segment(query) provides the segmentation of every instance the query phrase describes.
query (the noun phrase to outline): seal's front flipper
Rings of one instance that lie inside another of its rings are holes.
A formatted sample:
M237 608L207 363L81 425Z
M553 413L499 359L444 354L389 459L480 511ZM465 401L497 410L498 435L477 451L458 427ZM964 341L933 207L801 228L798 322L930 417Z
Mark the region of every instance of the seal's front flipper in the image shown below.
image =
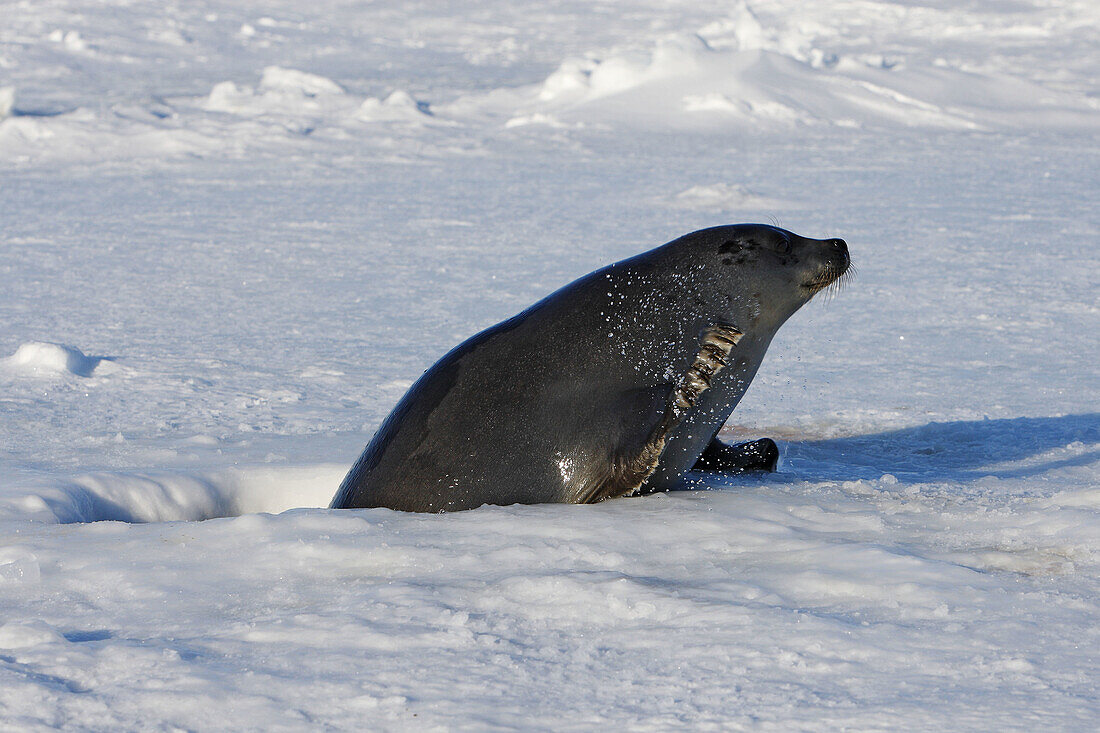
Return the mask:
M780 453L776 444L770 437L736 445L727 445L715 438L711 442L691 470L698 471L717 471L735 473L754 471L775 472Z
M732 326L716 325L704 330L700 340L700 348L692 364L670 392L664 411L655 427L649 433L642 446L613 458L608 475L590 485L577 499L577 503L594 503L605 499L636 494L644 483L655 471L669 435L682 422L698 400L699 396L709 388L713 379L728 363L728 357L732 349L743 336L742 332Z
M728 356L733 347L739 342L743 335L740 331L730 326L715 325L705 330L702 335L700 349L692 364L672 392L666 412L658 426L651 434L650 441L660 439L662 446L667 437L683 420L686 415L694 406L700 395L710 387L711 379L728 364Z

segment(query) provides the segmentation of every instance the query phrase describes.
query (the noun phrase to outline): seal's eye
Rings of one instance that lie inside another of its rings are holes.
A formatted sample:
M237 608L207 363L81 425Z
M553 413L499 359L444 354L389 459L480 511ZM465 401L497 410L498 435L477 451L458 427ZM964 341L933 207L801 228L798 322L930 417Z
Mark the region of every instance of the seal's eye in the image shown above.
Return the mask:
M789 254L792 249L792 244L789 238L783 237L778 239L775 245L776 251L781 254Z

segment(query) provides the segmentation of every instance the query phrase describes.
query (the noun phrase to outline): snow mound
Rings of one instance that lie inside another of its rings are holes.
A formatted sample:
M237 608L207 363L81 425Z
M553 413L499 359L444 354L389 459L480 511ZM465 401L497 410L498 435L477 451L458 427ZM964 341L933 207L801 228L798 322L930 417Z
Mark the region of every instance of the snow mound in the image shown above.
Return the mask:
M0 586L7 584L30 584L37 583L41 576L40 567L36 556L31 552L21 547L9 545L0 549Z
M194 521L256 513L278 513L297 507L326 507L348 468L342 464L321 464L313 466L236 468L207 474L146 474L100 473L81 476L62 483L38 488L23 496L9 495L0 505L0 518L30 519L48 523L81 523L101 521L145 522Z
M8 622L0 625L0 649L9 650L15 650L33 647L43 644L63 644L66 640L55 628L39 620L33 620L24 622Z
M325 77L306 72L274 66L264 68L259 86L261 91L280 90L294 92L311 97L329 94L339 95L344 93L344 89L337 83Z
M509 129L531 125L542 125L549 128L558 129L568 128L572 127L576 128L583 127L583 125L568 125L562 122L553 116L542 113L534 113L532 114L520 115L513 117L506 122L504 127Z
M360 105L354 116L359 120L375 122L423 122L425 118L432 116L427 103L417 101L405 91L396 90L384 99L369 97Z
M369 97L360 101L330 79L305 72L277 67L266 67L257 87L241 86L231 81L218 83L200 105L201 111L227 113L241 119L241 123L226 123L225 138L237 137L242 145L253 145L258 142L277 143L286 139L286 132L308 135L316 132L331 137L346 139L354 135L359 122L372 122L412 124L417 127L433 118L427 103L415 99L405 91L396 90L384 99ZM265 129L256 130L255 124L263 125Z
M760 195L741 185L720 183L711 185L695 185L673 196L668 202L674 207L695 210L734 210L791 208L791 202Z
M288 115L313 114L331 111L334 107L343 107L338 98L344 97L344 89L331 80L324 77L296 70L271 66L264 69L261 79L257 87L240 86L231 81L220 82L214 86L202 105L205 110L245 116L258 116L271 114Z
M23 162L50 160L63 161L126 160L137 158L172 157L188 155L201 155L225 146L223 135L209 134L209 129L188 129L172 118L173 113L163 111L159 102L148 105L116 105L106 113L79 108L69 112L45 115L16 114L6 119L0 119L0 160Z
M774 43L774 37L770 36L757 16L744 1L736 4L728 16L712 22L700 29L699 34L710 47L737 50L749 50L765 48Z
M592 58L567 60L543 82L539 95L539 100L590 100L635 88L651 82L674 77L698 74L700 61L709 49L704 40L697 36L684 36L666 39L659 42L651 54L629 53L610 56L603 60Z
M79 348L66 345L46 342L28 342L21 345L13 355L0 361L0 365L5 371L42 376L62 374L70 374L82 377L90 377L105 360L105 357L86 356Z
M63 31L62 29L55 29L47 37L51 42L59 44L69 51L74 52L82 52L90 50L87 42L78 31L74 30Z
M672 36L658 41L649 50L633 48L567 59L539 85L519 90L498 90L479 101L466 100L456 104L456 109L478 108L507 116L509 126L517 126L514 120L553 119L563 123L590 122L661 128L744 126L783 128L798 125L830 125L844 127L915 127L953 130L995 130L1019 127L1092 129L1100 125L1095 103L1083 95L1047 88L1025 80L961 70L944 63L921 65L906 63L904 59L877 53L861 53L844 57L822 50L798 34L769 34L746 7L741 15L703 28L709 39L697 34Z
M10 86L0 87L0 122L10 115L14 106L15 88Z

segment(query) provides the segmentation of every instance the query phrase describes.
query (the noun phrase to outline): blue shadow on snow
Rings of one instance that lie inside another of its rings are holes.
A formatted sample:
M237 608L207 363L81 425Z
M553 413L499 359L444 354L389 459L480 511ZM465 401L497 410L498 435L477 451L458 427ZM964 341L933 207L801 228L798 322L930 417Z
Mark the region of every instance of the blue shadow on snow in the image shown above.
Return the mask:
M785 462L776 478L785 474L798 480L813 478L840 480L877 479L888 473L904 479L926 482L965 480L988 476L1004 479L1036 476L1058 468L1087 465L1100 460L1100 451L1094 447L1100 440L1100 412L1056 417L992 419L938 423L866 435L788 443ZM1033 462L1026 460L1076 442L1093 446L1085 452Z

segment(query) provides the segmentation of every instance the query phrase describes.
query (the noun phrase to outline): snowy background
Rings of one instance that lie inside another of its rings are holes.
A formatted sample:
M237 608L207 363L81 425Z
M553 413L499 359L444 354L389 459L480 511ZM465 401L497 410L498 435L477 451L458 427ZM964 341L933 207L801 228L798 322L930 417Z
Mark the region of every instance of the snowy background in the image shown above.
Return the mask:
M340 1L0 0L0 728L317 730L338 728L891 730L1096 730L1100 715L1100 256L1100 7L1093 0L732 2L357 3ZM776 436L785 453L780 473L678 493L585 506L490 507L442 517L324 509L348 467L410 382L452 345L588 271L703 226L769 220L806 236L846 238L860 274L832 300L809 304L782 329L726 437Z

